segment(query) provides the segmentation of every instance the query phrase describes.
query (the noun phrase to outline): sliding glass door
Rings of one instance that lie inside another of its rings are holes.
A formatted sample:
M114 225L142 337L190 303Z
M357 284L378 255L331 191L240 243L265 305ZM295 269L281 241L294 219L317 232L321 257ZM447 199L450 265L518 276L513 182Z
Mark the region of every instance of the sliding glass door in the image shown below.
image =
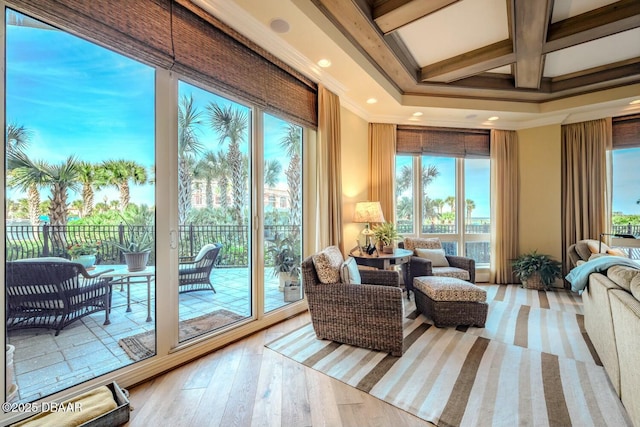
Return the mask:
M179 269L178 273L179 341L184 341L212 331L224 328L252 315L252 306L250 242L250 150L251 109L238 103L182 81L178 89L178 166Z
M7 8L5 24L6 43L5 224L5 279L7 370L7 400L29 402L134 363L155 353L155 166L154 69ZM124 252L134 249L130 240L142 244L144 239L147 260L137 272L130 272L125 264ZM140 343L147 343L146 351L136 351Z

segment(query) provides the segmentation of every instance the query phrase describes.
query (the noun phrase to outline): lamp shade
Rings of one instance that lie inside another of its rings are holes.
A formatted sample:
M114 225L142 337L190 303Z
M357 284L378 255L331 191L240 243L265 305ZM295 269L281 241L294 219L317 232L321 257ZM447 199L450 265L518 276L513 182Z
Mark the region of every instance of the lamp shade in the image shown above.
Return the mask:
M355 207L354 222L359 223L381 223L385 222L384 216L381 207L380 202L358 202Z

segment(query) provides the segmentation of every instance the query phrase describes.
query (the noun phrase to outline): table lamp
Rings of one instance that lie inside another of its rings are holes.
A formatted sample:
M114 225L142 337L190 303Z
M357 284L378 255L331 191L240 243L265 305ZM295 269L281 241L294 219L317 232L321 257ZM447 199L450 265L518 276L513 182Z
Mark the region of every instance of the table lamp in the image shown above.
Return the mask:
M359 243L360 250L368 253L373 247L371 236L374 234L370 227L370 223L381 223L385 222L384 216L381 207L380 202L357 202L355 207L354 222L359 223L366 223L365 227L360 234Z

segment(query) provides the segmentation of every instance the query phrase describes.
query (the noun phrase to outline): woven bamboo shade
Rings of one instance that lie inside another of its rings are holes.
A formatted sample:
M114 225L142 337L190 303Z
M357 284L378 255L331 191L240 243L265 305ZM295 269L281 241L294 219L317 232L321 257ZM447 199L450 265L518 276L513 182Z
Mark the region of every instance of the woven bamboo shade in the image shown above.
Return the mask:
M8 0L7 5L21 12L150 65L173 70L235 97L242 102L261 107L266 111L283 118L308 127L317 128L317 85L252 42L187 0L96 0L88 1L66 0Z
M458 157L488 157L490 153L490 130L451 128L446 128L419 126L397 125L397 154L421 154L435 156Z
M612 141L613 149L622 149L627 148L640 147L640 114L618 117L612 119Z

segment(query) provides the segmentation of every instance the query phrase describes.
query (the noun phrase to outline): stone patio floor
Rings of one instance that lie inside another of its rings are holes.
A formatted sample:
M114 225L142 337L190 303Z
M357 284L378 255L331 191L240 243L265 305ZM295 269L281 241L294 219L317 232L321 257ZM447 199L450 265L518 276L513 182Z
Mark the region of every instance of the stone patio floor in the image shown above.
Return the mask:
M14 359L15 381L19 389L11 401L27 402L32 401L125 366L134 363L118 344L119 339L155 328L155 293L152 285L151 304L152 322L147 322L147 290L145 284L131 285L131 312L126 313L126 287L121 292L119 284L114 286L110 325L104 326L104 311L87 316L65 327L56 338L54 329L29 329L8 331L7 343L15 346ZM247 269L233 268L217 268L212 271L212 279L216 292L204 291L179 294L179 313L180 321L200 316L222 308L247 317L251 315L250 287ZM283 294L278 288L278 279L273 277L268 271L265 298L265 312L271 311L285 305Z

